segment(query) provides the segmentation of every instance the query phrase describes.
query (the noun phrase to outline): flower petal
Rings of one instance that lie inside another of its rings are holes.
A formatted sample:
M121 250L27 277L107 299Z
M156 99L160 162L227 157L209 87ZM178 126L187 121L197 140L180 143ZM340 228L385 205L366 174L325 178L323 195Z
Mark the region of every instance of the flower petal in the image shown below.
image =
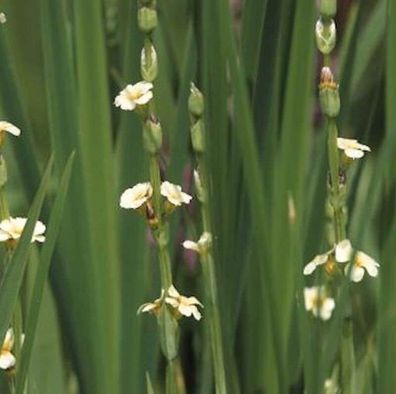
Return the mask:
M364 268L354 265L352 265L351 274L350 272L350 277L353 282L359 282L363 279L365 271Z
M320 310L320 316L322 320L329 320L335 307L335 302L333 298L325 298L322 302L322 304Z
M356 256L356 263L360 266L364 267L369 275L375 278L378 274L378 270L379 264L371 257L363 252L359 251Z
M335 257L336 261L340 263L344 263L349 261L352 255L353 251L351 243L349 239L344 239L337 244L335 248Z
M186 298L186 302L190 305L198 305L202 307L204 306L202 304L196 297L192 296Z
M21 130L17 127L11 123L6 121L0 121L0 132L5 131L15 136L19 136L21 134Z
M347 157L354 159L358 159L363 157L364 156L364 152L362 150L350 148L349 149L345 149L344 152Z
M199 252L199 247L197 243L190 240L187 240L182 243L184 244L182 244L185 249L192 250L196 252Z
M14 356L11 352L7 351L1 351L0 358L0 369L6 370L11 368L15 366L16 360Z
M175 298L180 297L180 294L179 293L174 286L175 285L171 285L168 290L168 294L170 297L174 297Z
M147 104L153 97L153 93L150 91L148 91L148 92L144 94L140 97L134 100L136 104L141 105Z

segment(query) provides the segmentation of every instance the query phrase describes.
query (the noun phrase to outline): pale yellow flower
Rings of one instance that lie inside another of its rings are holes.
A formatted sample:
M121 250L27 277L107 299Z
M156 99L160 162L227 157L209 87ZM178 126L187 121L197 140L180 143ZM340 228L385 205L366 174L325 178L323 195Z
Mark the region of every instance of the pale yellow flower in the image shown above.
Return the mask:
M355 139L337 138L337 145L339 149L344 151L344 154L348 157L352 159L358 159L363 157L365 151L371 151L371 150L368 146L361 144Z
M313 260L311 261L305 266L303 271L304 275L310 275L315 271L318 266L326 264L328 265L327 269L331 270L333 264L338 263L344 263L349 261L352 248L349 240L344 240L337 244L331 249L323 254L315 256Z
M349 268L351 264L347 264L344 271L347 275L350 269L350 277L353 282L360 282L363 278L366 270L371 277L378 277L378 271L379 263L374 260L373 258L361 251L357 251L351 268ZM335 249L335 256L339 258L338 262L346 262L350 261L354 253L350 240L346 239L338 244Z
M7 132L15 136L19 136L21 134L21 130L16 126L9 122L5 121L0 121L0 133L5 132Z
M28 218L15 217L17 218L10 217L7 219L5 219L0 222L0 242L3 242L11 240L18 240L21 236ZM32 237L31 242L37 241L38 242L44 242L45 238L44 234L46 227L41 221L37 221L35 225Z
M200 320L202 316L197 307L198 306L203 307L196 297L187 297L180 295L176 288L172 285L168 290L165 298L165 302L170 305L175 309L182 315L188 317L193 316L196 320Z
M142 81L132 85L127 85L116 97L114 103L116 107L120 107L123 111L124 110L132 111L138 106L146 104L153 98L153 94L151 90L153 89L153 84L150 82Z
M204 232L201 236L197 242L191 241L192 240L187 240L183 242L183 247L186 249L192 250L200 254L206 253L207 251L210 247L212 243L212 237L210 233L208 232Z
M320 287L310 287L304 288L304 295L305 309L312 312L315 317L319 317L323 320L329 320L335 307L335 302L333 298L327 297L325 288L322 286Z
M139 183L132 187L125 190L122 194L120 198L120 207L127 209L136 209L140 207L148 201L152 197L153 191L152 187L150 182L145 182L143 183Z
M15 366L16 360L15 356L11 353L14 343L14 334L12 328L11 328L7 330L2 347L0 355L0 369L7 370Z
M192 198L193 197L188 194L183 192L181 186L177 185L175 185L167 181L163 181L161 185L160 191L162 196L166 197L168 201L172 204L176 206L181 206L183 203L188 205Z
M148 312L156 314L158 313L161 306L163 302L164 296L164 291L162 288L160 297L156 299L152 302L146 303L142 305L138 308L138 314L146 312Z
M6 15L5 13L1 12L0 13L0 24L2 24L6 23L7 20Z
M366 270L368 275L372 277L378 277L378 272L379 263L374 260L373 258L361 251L357 251L355 258L352 264L351 272L350 273L350 277L353 282L360 282L363 278ZM349 263L345 268L346 275L349 271Z

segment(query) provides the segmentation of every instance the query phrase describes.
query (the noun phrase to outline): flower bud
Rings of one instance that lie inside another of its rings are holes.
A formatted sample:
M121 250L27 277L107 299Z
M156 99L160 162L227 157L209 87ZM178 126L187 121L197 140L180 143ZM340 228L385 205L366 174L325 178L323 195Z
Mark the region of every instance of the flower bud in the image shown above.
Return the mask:
M316 24L315 31L316 43L319 51L326 55L330 53L334 49L336 42L336 27L335 23L333 19L327 20L323 20L321 17Z
M200 175L198 171L199 170L194 170L194 184L196 192L197 197L200 202L203 203L206 201L204 188L203 187Z
M157 120L149 119L145 124L143 128L143 140L145 148L149 153L154 154L158 152L161 147L162 143L162 129L160 124Z
M155 9L152 9L147 7L143 7L139 9L138 14L138 23L139 29L143 32L147 34L152 32L157 26L158 23L157 12Z
M329 117L334 117L338 116L340 109L340 102L339 89L338 85L334 80L333 75L329 67L323 67L321 73L321 78L319 88L319 96L321 109L323 114Z
M204 103L203 96L199 89L197 88L193 82L191 82L190 94L188 102L188 107L190 112L194 117L199 118L202 116L204 109Z
M156 50L151 42L144 46L141 53L141 74L143 79L148 82L153 82L158 74L158 60Z
M336 15L337 9L337 1L335 0L320 0L320 2L319 11L322 17L326 19L332 19Z
M198 120L191 128L191 139L192 147L194 151L196 154L200 154L204 152L205 151L204 136L204 129L203 122L202 120Z

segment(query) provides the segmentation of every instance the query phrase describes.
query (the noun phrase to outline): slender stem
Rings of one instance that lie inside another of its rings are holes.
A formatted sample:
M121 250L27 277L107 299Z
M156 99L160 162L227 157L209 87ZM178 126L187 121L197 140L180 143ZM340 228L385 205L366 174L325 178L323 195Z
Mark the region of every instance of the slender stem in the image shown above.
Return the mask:
M160 194L160 170L158 160L156 155L150 155L150 176L153 189L153 193L155 214L157 215L158 223L157 227L154 231L155 236L159 250L160 269L162 286L164 289L168 289L172 284L172 276L170 260L168 249L168 231L166 226L162 219L162 214Z
M206 291L207 309L211 339L211 343L214 367L215 385L217 394L226 394L226 384L224 362L224 357L221 324L218 302L218 294L213 256L210 247L207 253L201 254L201 261ZM203 231L212 234L211 229L209 209L208 203L206 197L208 193L208 186L206 169L204 159L198 158L200 173L202 187L206 196L201 203L201 212L203 224Z
M335 241L338 243L345 238L345 227L343 209L340 193L339 170L339 157L337 143L338 132L336 122L334 118L327 118L328 146L329 165L330 171L332 204L334 211L334 221Z
M0 188L0 218L1 220L9 218L9 211L7 201L6 201L4 192L3 188Z

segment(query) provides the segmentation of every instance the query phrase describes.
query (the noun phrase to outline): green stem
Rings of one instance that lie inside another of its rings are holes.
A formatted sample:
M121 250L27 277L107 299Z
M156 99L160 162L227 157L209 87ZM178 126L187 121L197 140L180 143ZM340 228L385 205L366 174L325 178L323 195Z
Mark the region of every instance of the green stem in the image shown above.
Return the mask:
M340 193L339 170L339 156L337 142L338 132L336 122L334 118L328 118L327 121L328 143L328 152L330 173L331 185L330 187L331 191L331 202L334 212L334 224L335 238L336 244L342 240L345 239L345 223Z
M0 188L0 220L6 219L10 217L7 201L6 201L4 192L3 188Z
M160 176L160 170L158 160L155 155L150 155L150 177L153 190L154 209L158 222L157 227L154 231L155 236L159 250L159 255L161 278L162 287L166 290L172 285L172 276L170 260L168 249L168 231L166 225L163 221L162 216L162 212L160 192L160 187L161 183Z
M211 340L212 353L213 357L216 394L226 394L226 384L224 362L224 357L221 324L218 302L218 294L214 261L211 249L209 248L208 252L201 255L202 270L206 287L206 305L208 317ZM212 234L211 229L209 208L207 200L208 190L207 174L204 160L198 158L201 182L205 197L201 204L201 212L203 224L203 231Z

